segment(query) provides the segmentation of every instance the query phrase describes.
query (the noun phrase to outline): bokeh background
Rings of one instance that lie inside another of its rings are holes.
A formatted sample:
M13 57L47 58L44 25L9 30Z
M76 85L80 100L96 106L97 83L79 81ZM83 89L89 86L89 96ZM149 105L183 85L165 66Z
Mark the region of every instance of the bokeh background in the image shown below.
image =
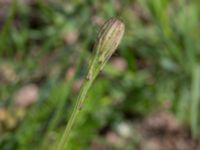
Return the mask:
M199 141L200 71L200 0L62 0L0 0L0 150L44 150L51 149L61 137L72 109L85 74L97 33L101 25L108 19L112 17L118 17L125 23L126 29L124 37L117 51L95 81L87 97L87 101L84 106L78 121L72 131L69 150L200 150L200 145Z

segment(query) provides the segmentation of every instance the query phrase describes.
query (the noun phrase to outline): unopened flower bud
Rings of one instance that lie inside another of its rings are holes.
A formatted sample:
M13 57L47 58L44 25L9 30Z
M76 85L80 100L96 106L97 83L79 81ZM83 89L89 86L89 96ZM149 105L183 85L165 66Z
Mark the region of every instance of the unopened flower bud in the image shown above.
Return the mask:
M94 79L99 72L99 71L103 69L104 66L113 53L114 53L118 46L121 40L125 30L124 23L118 19L114 18L111 18L103 25L99 32L94 48L94 54L92 57L89 68L89 72L87 76L87 79L91 80Z
M120 42L124 33L124 28L125 30L124 23L118 19L114 18L111 18L104 24L99 33L95 45L94 50L95 48L96 53L98 53L100 57L99 59L103 62L109 59L112 54L114 53Z

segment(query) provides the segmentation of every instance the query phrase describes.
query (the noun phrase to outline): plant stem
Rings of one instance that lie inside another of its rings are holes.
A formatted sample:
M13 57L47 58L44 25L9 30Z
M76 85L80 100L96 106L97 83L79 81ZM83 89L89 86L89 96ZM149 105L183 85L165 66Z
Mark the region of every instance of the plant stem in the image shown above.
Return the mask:
M86 95L93 81L94 80L85 79L84 83L82 84L85 86L82 86L81 90L76 102L75 106L71 115L69 119L69 121L62 137L56 149L57 150L63 150L66 145L66 144L69 139L70 132L72 128L73 125L77 119L78 115L79 114L81 109L82 109L84 101L86 97Z
M120 42L124 32L124 24L119 20L115 18L111 18L104 24L99 33L94 47L94 54L93 54L88 68L88 72L86 78L83 83L79 94L74 108L72 113L69 119L69 121L62 137L58 145L56 150L63 150L67 143L69 139L70 134L72 127L77 119L78 116L84 104L85 99L89 89L91 86L94 80L99 73L103 68L108 60L115 51Z
M91 60L91 61L90 65L88 69L88 73L81 87L81 89L77 98L76 103L73 110L71 115L70 116L69 120L62 137L56 149L57 150L63 150L65 145L67 145L70 135L70 134L72 127L75 123L80 112L82 108L87 95L88 91L97 75L99 72L100 68L101 67L96 65L97 62L97 58L98 59L96 55L94 55ZM95 65L97 67L95 68ZM96 69L92 69L94 68Z

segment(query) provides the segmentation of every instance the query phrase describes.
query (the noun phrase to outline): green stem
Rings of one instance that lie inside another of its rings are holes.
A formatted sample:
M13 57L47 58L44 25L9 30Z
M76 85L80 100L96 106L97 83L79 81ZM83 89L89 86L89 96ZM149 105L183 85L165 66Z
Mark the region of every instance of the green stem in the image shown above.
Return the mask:
M76 121L81 109L82 109L84 101L85 101L86 97L86 95L93 81L92 79L86 79L84 82L79 95L76 102L75 106L72 113L70 117L67 125L63 135L56 149L57 150L63 150L66 145L68 140L69 140L70 132L75 122Z
M88 69L88 73L84 82L82 85L81 90L77 99L76 104L71 115L69 119L69 121L62 137L57 147L57 150L63 150L63 149L68 142L71 130L74 124L77 119L81 109L82 109L87 93L93 82L96 77L103 68L108 60L115 51L117 47L120 42L124 32L124 24L119 20L115 18L111 18L104 24L99 33L94 48L94 53L92 56Z
M71 114L67 125L63 135L56 149L57 150L63 150L66 145L67 145L70 135L70 133L75 122L76 121L86 99L86 94L87 96L88 91L91 86L93 82L100 70L100 66L102 65L97 65L98 63L98 58L96 54L91 60L91 61L90 65L88 69L88 73L85 80L81 87L81 89L77 98L76 103L73 110L72 114Z
M50 124L47 130L47 134L51 132L51 131L55 129L55 128L59 122L63 112L65 106L66 100L68 97L72 89L73 82L74 82L79 70L80 70L81 65L82 61L83 58L81 57L80 56L79 61L75 68L76 68L75 72L72 78L68 81L67 86L67 87L64 98L63 97L56 108L56 111L52 119L49 124ZM80 55L82 56L83 55L83 51Z

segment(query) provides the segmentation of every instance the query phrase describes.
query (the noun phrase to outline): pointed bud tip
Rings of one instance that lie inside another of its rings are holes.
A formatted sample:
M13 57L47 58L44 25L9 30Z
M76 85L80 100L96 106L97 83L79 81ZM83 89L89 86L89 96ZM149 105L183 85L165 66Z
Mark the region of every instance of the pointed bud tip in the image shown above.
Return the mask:
M108 56L112 55L118 46L121 40L124 33L125 28L124 23L120 20L116 18L112 18L105 22L105 23L102 27L98 35L97 41L96 44L97 51L101 52L108 55Z

